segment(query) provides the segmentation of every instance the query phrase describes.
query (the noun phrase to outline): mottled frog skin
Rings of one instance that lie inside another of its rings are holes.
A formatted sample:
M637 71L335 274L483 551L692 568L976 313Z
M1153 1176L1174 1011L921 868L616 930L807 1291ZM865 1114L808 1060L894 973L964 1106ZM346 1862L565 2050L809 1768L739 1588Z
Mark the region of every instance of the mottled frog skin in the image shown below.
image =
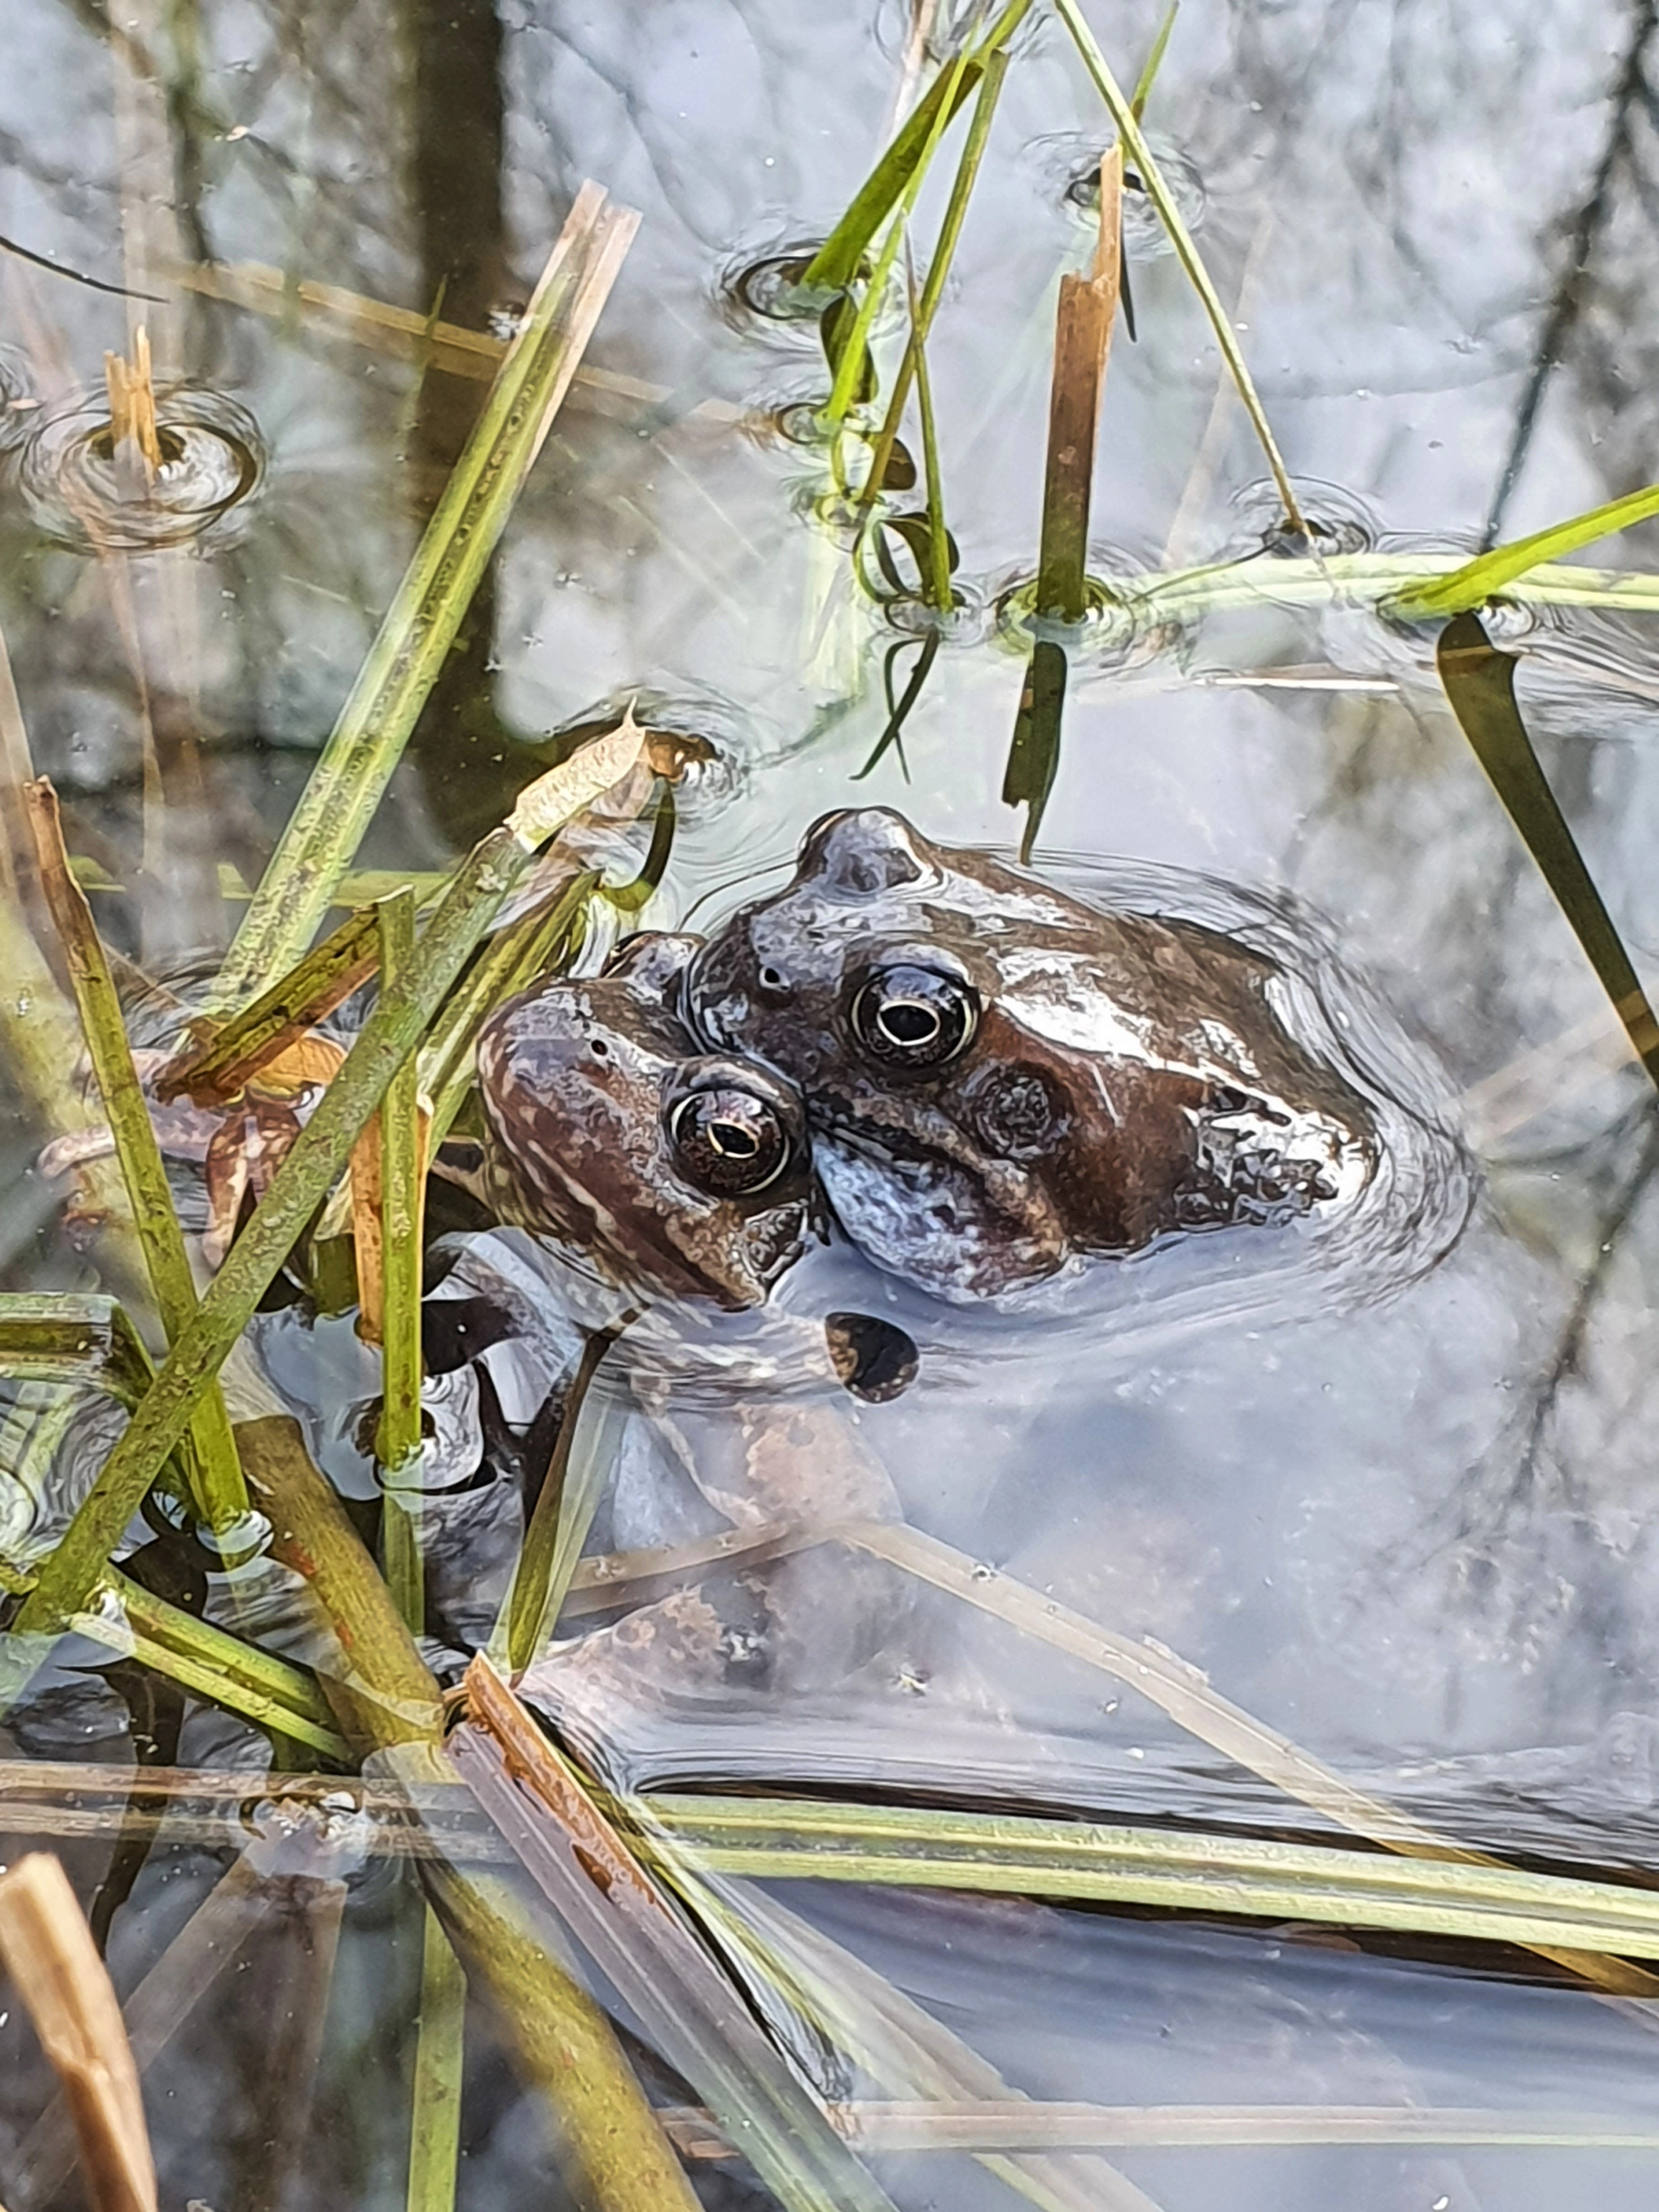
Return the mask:
M544 982L506 1002L480 1033L478 1078L490 1133L485 1170L489 1197L501 1217L586 1252L611 1279L651 1297L706 1298L732 1310L757 1306L812 1233L815 1197L802 1103L792 1085L765 1068L701 1051L675 1011L696 939L647 933L632 939L600 977Z
M1042 1281L1082 1255L1130 1255L1170 1234L1284 1221L1352 1202L1376 1173L1380 1146L1370 1107L1342 1076L1301 1048L1280 1016L1288 980L1272 959L1200 925L1101 909L982 854L933 845L891 811L870 808L828 815L807 833L794 878L780 893L740 909L699 951L685 973L686 1018L708 1049L759 1060L804 1094L818 1176L845 1232L873 1261L933 1293L959 1303L995 1297Z

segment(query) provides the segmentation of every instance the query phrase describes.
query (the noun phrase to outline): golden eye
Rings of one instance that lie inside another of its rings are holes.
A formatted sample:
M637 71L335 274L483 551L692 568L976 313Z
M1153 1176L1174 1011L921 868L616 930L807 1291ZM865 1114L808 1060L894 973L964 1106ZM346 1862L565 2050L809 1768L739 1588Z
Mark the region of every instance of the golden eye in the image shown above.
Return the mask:
M694 1091L681 1097L669 1109L665 1124L678 1167L695 1187L713 1196L744 1196L757 1194L776 1182L791 1163L794 1149L793 1133L775 1103L733 1085Z
M858 988L849 1010L854 1037L871 1058L895 1069L933 1070L958 1057L971 1042L979 1023L980 1003L977 993L961 978L915 963L900 962L874 971Z

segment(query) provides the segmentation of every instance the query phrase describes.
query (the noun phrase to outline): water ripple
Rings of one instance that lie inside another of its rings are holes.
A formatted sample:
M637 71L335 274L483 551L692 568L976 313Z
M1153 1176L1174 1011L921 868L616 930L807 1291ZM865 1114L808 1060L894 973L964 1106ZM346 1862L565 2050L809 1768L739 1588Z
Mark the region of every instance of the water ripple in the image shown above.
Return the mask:
M100 386L37 419L25 432L16 459L17 483L32 519L46 537L79 550L149 550L190 543L218 528L251 498L262 479L265 460L263 441L252 416L233 399L198 386L179 385L156 392L156 421L162 460L151 483L112 449L107 397Z

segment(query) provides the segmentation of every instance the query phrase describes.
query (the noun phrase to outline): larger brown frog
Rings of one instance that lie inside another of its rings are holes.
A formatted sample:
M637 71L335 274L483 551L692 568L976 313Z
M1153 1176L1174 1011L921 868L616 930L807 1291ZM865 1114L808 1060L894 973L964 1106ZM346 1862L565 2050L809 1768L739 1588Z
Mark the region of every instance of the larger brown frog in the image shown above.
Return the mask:
M847 1235L878 1264L949 1300L972 1301L1038 1283L1083 1255L1134 1253L1169 1233L1281 1221L1351 1203L1375 1174L1380 1147L1370 1109L1357 1091L1297 1042L1281 1016L1286 978L1273 960L1199 924L1099 909L982 854L934 846L890 810L866 809L828 815L808 832L790 884L736 914L700 952L687 974L687 1018L710 1049L753 1055L790 1079L805 1094L818 1175Z

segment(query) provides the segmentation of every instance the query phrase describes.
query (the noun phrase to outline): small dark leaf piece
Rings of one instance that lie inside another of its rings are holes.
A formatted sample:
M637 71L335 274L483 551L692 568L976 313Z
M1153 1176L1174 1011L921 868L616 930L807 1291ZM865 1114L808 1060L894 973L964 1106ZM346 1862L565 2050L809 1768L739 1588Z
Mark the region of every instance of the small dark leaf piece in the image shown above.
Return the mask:
M1473 750L1582 945L1652 1081L1659 1088L1659 1023L1545 775L1518 709L1514 690L1516 657L1492 646L1477 614L1466 611L1447 623L1437 647L1437 670L1448 700Z
M1057 771L1067 670L1066 653L1057 643L1044 640L1035 645L1020 702L1005 775L1002 799L1010 806L1026 805L1029 811L1019 848L1022 864L1028 862Z
M894 439L878 489L884 491L903 492L915 489L918 473L915 459L902 441Z
M824 1326L829 1354L837 1376L851 1394L866 1403L880 1404L897 1397L914 1382L919 1370L919 1349L904 1330L877 1316L849 1311L836 1311L826 1316Z
M1131 286L1130 270L1126 241L1120 232L1119 304L1127 337L1131 343L1136 342L1138 337L1135 313Z

